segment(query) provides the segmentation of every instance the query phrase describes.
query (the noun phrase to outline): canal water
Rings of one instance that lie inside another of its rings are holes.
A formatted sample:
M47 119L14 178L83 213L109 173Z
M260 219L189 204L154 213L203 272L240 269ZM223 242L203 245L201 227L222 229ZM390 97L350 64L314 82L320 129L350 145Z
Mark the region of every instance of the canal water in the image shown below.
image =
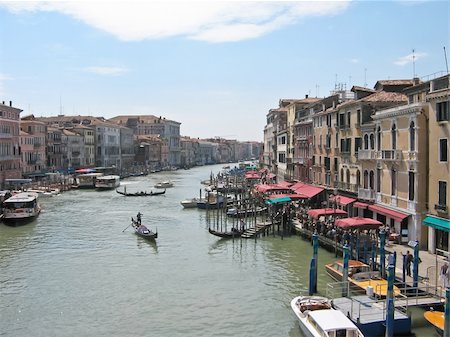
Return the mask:
M183 209L180 200L198 196L202 186L199 182L220 171L221 165L169 172L162 172L143 177L127 178L121 184L130 192L145 190L150 191L157 182L171 180L175 184L162 196L128 198L111 191L73 190L51 198L41 199L42 213L35 222L19 227L10 227L0 224L0 336L28 337L71 336L184 336L302 336L290 306L290 300L297 295L307 293L309 264L312 253L312 245L297 236L286 237L272 236L257 239L224 241L209 234L205 210ZM143 221L159 232L156 243L150 243L136 236L131 228L125 228L139 211L143 214ZM319 290L324 296L327 282L332 282L322 266L334 260L334 255L320 248L318 286ZM417 335L430 336L435 334L422 319L416 319L415 331ZM417 318L423 313L417 311Z

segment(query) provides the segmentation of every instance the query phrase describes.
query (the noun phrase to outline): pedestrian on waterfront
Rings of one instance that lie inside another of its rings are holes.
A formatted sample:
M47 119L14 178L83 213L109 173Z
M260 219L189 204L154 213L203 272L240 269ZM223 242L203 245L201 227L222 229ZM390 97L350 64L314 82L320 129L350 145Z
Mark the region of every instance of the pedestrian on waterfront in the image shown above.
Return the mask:
M410 254L409 249L406 254L406 268L407 276L411 276L411 264L413 260L413 256Z
M240 220L240 225L241 231L244 231L245 229L245 223L243 219Z
M440 275L439 277L441 281L442 285L444 289L447 287L449 278L449 272L448 263L446 262L445 261L440 270Z

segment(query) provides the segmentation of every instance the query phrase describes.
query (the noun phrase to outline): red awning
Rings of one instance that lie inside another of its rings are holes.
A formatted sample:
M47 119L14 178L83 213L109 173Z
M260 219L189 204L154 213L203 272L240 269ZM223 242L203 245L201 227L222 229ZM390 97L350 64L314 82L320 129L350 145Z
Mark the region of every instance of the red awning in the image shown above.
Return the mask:
M303 186L305 186L305 184L301 182L298 182L289 187L293 190L295 190Z
M258 173L254 171L249 171L251 172L246 172L245 174L245 178L248 179L260 179L261 177L262 176Z
M285 181L281 181L280 183L279 181L277 185L280 186L288 188L292 185L292 183Z
M356 199L340 195L335 196L337 197L333 196L329 196L331 197L329 198L332 202L336 198L338 204L342 206L347 206L347 205L356 201Z
M394 219L397 221L401 222L401 221L409 216L410 215L406 214L377 205L369 205L368 208L370 210L389 217Z
M369 204L361 202L355 202L353 205L354 207L362 209L367 209L369 205Z
M272 191L289 191L289 188L281 186L280 186L277 184L260 184L256 186L256 190L261 193L264 193Z
M342 216L347 215L347 212L340 209L327 208L323 208L321 209L312 209L308 211L308 215L314 218L317 218L321 216L330 215Z
M368 218L356 217L352 217L354 218L349 218L339 219L335 221L336 226L346 229L377 229L384 224L381 223L381 222L374 219Z
M269 199L271 199L283 197L288 197L293 200L304 199L308 199L308 197L304 195L298 194L273 194L269 196Z
M310 185L306 184L302 186L295 189L294 190L295 193L306 195L309 198L311 198L315 196L324 190L323 188L317 187Z

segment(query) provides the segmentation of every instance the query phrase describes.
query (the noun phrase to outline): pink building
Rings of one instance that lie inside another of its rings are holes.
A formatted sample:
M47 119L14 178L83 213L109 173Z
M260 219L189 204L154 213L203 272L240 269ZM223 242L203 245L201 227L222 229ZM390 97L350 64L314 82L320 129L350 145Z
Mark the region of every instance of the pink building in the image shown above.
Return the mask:
M29 135L31 138L33 149L29 155L30 161L28 165L30 166L29 169L34 169L27 174L37 173L41 173L47 169L46 150L46 144L47 128L46 124L35 119L33 115L22 117L20 125L20 129Z
M22 110L12 107L12 102L10 101L8 107L4 102L0 104L0 186L4 187L5 179L17 179L22 177L21 168L20 145L19 133L20 127L20 114Z

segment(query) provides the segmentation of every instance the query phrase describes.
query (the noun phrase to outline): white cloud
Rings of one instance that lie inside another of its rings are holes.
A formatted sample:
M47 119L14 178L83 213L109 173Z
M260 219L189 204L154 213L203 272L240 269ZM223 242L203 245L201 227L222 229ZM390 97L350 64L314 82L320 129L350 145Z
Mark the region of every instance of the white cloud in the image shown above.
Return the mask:
M424 57L428 56L428 54L426 53L411 53L405 56L401 57L400 57L393 63L400 66L403 66L413 62L414 60L416 61Z
M112 75L110 76L120 75L128 71L128 69L119 67L111 67L95 66L91 66L93 67L88 67L84 68L84 71L100 75Z
M352 63L356 64L360 62L360 60L356 58L353 58L349 61Z
M188 38L213 42L236 41L259 37L287 25L296 23L301 19L316 16L332 15L339 14L348 7L350 0L330 1L291 1L285 2L267 1L263 2L251 1L167 1L163 2L149 1L98 1L65 1L4 3L0 5L6 7L13 12L30 11L56 11L73 17L96 28L109 33L124 41L135 41L176 36L184 36Z

